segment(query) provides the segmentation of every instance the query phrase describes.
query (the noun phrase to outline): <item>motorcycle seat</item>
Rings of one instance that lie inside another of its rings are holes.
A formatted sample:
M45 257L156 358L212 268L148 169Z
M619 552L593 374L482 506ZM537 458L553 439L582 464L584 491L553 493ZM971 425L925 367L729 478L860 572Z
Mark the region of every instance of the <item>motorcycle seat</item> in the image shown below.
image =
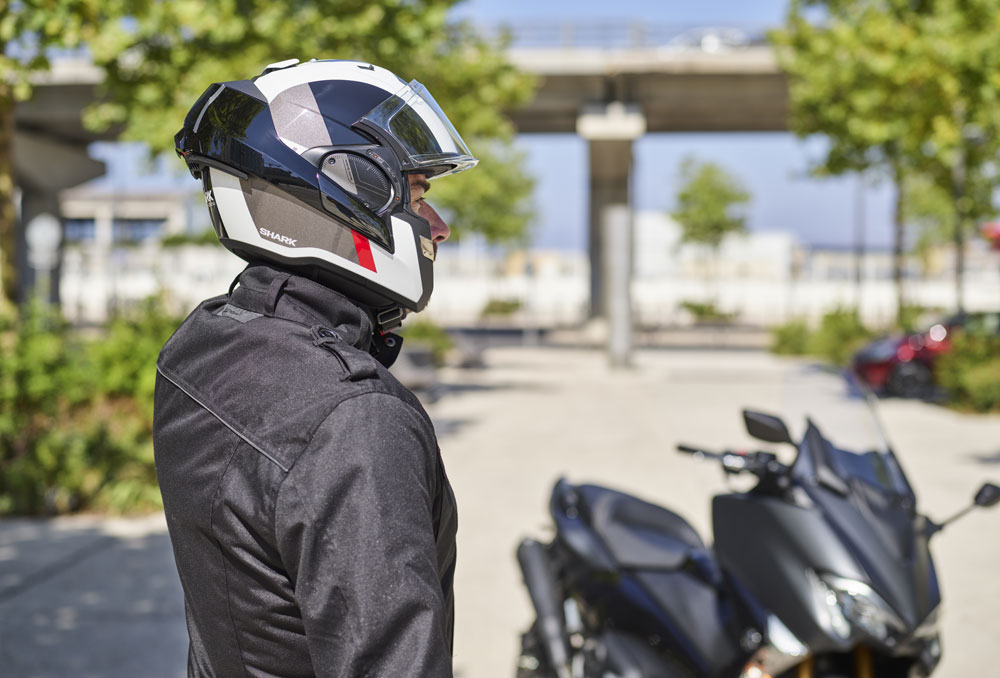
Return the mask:
M627 569L650 570L677 570L689 561L710 556L705 544L691 525L676 513L620 492L594 485L578 486L579 495L589 514L592 528L604 542L620 567Z

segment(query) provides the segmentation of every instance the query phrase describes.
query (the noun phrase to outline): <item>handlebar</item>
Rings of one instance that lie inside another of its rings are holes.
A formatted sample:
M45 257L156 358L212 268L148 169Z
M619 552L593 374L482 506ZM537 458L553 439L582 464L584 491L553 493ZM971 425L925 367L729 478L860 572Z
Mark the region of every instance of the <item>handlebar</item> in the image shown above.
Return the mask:
M677 451L694 455L700 455L711 458L717 458L721 456L717 453L683 444L677 444Z
M685 444L678 444L676 449L680 452L718 461L727 474L738 474L744 472L749 472L762 478L766 475L778 473L782 474L787 468L777 460L774 454L761 451L743 451L725 450L721 452L715 452Z

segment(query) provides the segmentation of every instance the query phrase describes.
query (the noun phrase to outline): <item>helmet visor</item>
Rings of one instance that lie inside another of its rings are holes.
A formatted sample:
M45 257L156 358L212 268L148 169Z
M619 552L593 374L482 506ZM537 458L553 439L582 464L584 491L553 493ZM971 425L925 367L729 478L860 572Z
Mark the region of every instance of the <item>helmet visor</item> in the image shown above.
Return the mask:
M459 172L475 166L478 162L444 113L424 86L414 80L361 118L359 124L374 128L389 136L405 154L401 159L404 170L425 170L429 175L438 176Z

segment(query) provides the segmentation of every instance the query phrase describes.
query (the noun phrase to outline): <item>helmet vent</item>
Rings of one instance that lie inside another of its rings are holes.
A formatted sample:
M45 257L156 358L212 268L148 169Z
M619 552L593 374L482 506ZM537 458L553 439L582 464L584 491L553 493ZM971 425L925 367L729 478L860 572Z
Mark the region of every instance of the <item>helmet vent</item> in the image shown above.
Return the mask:
M321 171L343 190L355 197L369 210L379 215L383 214L393 201L393 190L389 179L378 165L366 157L344 152L331 153L323 159Z

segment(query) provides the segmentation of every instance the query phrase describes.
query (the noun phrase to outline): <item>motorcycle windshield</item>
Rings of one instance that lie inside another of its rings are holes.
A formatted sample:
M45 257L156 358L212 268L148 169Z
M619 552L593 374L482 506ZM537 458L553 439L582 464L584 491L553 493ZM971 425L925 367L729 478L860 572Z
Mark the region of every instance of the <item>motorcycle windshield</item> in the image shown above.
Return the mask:
M887 440L870 391L849 373L834 372L818 367L803 367L788 380L783 391L783 413L792 432L801 442L791 471L797 485L802 487L866 575L870 585L880 594L907 624L915 627L936 605L939 599L936 579L925 539L917 528L916 499L897 458ZM813 565L818 574L823 574L824 565L821 559ZM831 569L826 574L849 576Z
M782 388L782 413L794 438L803 441L792 471L799 477L812 482L832 480L830 474L845 482L859 481L890 496L913 497L912 490L888 441L877 413L876 400L869 389L850 371L835 371L817 366L804 366L788 376Z

